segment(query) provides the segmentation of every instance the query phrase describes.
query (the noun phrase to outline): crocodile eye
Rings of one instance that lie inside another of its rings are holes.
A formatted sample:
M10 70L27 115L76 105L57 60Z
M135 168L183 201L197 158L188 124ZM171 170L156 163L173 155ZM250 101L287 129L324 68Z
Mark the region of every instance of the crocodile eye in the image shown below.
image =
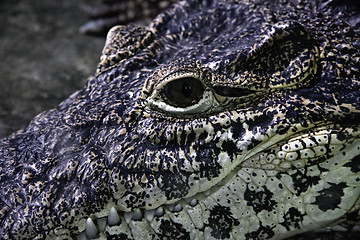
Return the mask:
M203 85L200 81L195 78L191 77L185 77L174 80L170 82L165 86L163 90L163 94L166 98L166 102L171 105L177 107L187 107L192 105L198 102L203 97L204 89Z
M160 78L158 83L153 90L151 94L144 103L149 109L166 113L181 118L187 118L200 113L204 114L213 111L219 107L218 101L215 97L213 91L207 84L208 78L199 75L201 74L194 71L182 72L178 71L168 75L164 78Z

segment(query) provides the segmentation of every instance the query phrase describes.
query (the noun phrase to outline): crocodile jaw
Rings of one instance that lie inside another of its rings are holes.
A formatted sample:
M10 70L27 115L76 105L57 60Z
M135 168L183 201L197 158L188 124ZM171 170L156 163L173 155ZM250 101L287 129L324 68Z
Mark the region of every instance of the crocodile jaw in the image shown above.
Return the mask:
M360 191L360 172L355 161L360 152L360 132L349 128L340 128L333 125L310 129L301 134L295 134L285 141L269 140L272 144L270 148L264 149L260 148L255 149L214 186L189 198L179 200L171 204L165 204L153 209L135 209L130 212L118 211L116 206L109 206L106 216L99 217L95 214L82 222L82 232L77 235L77 239L104 239L108 236L120 234L126 234L136 239L146 239L162 232L161 226L170 220L181 225L185 232L189 234L192 239L200 238L209 239L225 236L236 239L242 236L250 236L254 234L276 234L276 239L283 239L299 233L319 228L336 222L358 204L358 198ZM216 232L211 224L222 220L230 227L229 233L220 229ZM341 138L348 133L355 137L351 140ZM346 180L342 179L346 175Z

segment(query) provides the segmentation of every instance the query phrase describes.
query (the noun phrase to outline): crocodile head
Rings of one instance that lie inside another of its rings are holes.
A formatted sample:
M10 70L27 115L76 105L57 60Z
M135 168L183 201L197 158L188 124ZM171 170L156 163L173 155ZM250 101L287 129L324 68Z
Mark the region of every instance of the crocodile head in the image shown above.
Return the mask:
M8 137L0 142L0 234L7 239L26 238L95 239L280 239L336 223L355 215L360 206L360 91L359 68L360 58L359 11L355 8L339 5L338 0L324 2L296 0L287 3L252 1L182 1L159 15L149 27L122 26L114 27L109 33L96 74L89 78L86 86L54 109L37 115L27 128Z

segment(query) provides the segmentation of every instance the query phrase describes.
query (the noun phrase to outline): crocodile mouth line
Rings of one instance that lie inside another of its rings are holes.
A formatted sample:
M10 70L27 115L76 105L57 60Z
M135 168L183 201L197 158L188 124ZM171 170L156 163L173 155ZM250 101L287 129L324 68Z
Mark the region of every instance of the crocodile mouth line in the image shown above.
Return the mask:
M115 230L109 232L114 232L118 233L115 226L119 226L124 220L128 227L131 221L138 221L145 220L148 222L149 226L154 218L163 216L167 212L176 213L181 211L188 206L192 207L196 206L200 201L196 198L203 194L203 198L210 195L210 191L198 194L192 198L182 199L177 202L173 204L168 204L162 205L155 209L149 210L141 209L137 209L131 212L127 212L117 211L115 207L111 207L109 211L109 215L107 217L99 218L87 218L85 225L85 230L72 238L78 240L97 239L102 237L106 239L104 232L106 228L115 228Z
M261 169L267 171L284 172L296 169L301 169L318 164L340 153L356 139L360 138L360 129L353 127L342 127L339 125L317 125L316 127L308 128L286 137L287 140L274 141L271 146L261 150L259 150L248 156L226 176L216 184L204 192L200 192L189 198L181 199L174 203L161 205L155 209L136 209L130 212L117 211L115 207L111 207L107 216L99 218L95 217L88 217L85 223L85 230L78 234L73 235L73 239L81 240L92 239L107 239L104 233L106 229L117 229L109 232L120 233L121 229L117 228L125 221L128 229L131 221L146 221L150 226L153 219L168 214L176 213L188 208L192 208L199 204L202 200L217 192L221 188L228 185L237 174L243 169Z

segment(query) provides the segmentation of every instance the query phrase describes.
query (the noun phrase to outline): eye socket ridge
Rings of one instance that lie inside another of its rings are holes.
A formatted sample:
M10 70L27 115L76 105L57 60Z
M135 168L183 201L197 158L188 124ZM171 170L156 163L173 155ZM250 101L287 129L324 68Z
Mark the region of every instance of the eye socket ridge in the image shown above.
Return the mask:
M202 99L205 89L201 81L194 77L190 76L185 76L173 80L168 82L163 88L161 92L164 98L164 101L168 104L175 107L181 107L183 108L188 107L197 103Z

